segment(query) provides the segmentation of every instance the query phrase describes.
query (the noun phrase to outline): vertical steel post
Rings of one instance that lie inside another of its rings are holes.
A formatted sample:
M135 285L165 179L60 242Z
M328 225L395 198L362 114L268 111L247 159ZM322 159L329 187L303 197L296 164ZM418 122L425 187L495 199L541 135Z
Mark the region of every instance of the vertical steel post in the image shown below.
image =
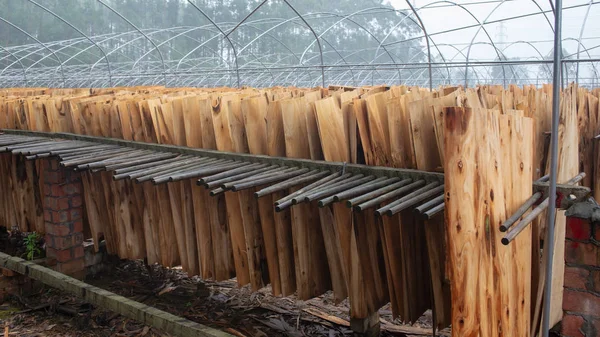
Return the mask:
M550 169L549 203L548 212L547 235L545 249L548 249L548 259L546 262L546 279L544 293L542 336L549 337L550 324L552 285L554 245L555 233L556 192L558 161L558 138L559 118L561 83L562 59L562 0L555 0L555 20L554 43L553 80L552 122L550 156L551 160Z

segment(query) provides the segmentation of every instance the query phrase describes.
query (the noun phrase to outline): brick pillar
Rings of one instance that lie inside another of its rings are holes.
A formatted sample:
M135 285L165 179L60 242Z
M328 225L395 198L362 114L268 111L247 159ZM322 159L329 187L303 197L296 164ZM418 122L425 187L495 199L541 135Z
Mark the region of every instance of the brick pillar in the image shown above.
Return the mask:
M587 220L572 217L568 217L565 247L565 259L566 263L563 302L564 315L561 327L561 335L571 337L600 336L600 223L591 223Z
M81 191L83 190L80 173L66 168L60 167L58 161L53 159L44 160L43 166L44 188L44 215L46 235L46 251L47 257L56 261L55 269L59 272L82 278L84 275L83 224L82 220L83 208Z

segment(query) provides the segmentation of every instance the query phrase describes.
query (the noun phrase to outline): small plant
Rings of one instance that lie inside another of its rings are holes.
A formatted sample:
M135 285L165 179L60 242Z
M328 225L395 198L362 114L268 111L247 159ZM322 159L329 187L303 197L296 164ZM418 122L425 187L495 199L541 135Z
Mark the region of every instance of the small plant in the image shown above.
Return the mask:
M40 247L39 249L38 245L39 237L37 233L33 232L25 237L24 239L25 249L26 259L29 260L33 260L35 256L39 256L41 253Z

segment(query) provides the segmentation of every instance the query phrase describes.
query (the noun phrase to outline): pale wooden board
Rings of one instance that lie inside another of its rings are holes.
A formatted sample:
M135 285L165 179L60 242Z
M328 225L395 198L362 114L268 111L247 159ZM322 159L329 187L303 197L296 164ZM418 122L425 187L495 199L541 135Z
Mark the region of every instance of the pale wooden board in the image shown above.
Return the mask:
M205 200L208 218L210 225L210 232L213 245L213 250L215 259L214 264L214 276L216 280L225 280L235 276L238 269L234 261L234 250L232 241L233 235L230 230L229 218L226 206L225 196L219 195L214 197L205 196ZM198 112L201 120L201 128L199 129L202 142L202 148L207 149L216 150L217 148L212 116L212 96L205 96L199 99L199 108ZM247 269L242 269L242 274L238 278L238 283L240 277L246 277L244 284L248 283ZM234 206L238 204L234 202Z
M243 220L240 207L240 203L237 195L228 191L225 196L227 215L231 238L237 281L240 286L245 285L251 282L251 278L248 263L248 254L245 237ZM226 151L233 152L234 148L232 142L230 131L228 111L227 106L227 100L232 98L224 96L214 98L211 107L211 115L207 115L211 118L214 132L214 137L216 148L221 151Z
M257 290L269 283L267 262L258 204L253 195L255 188L244 190L236 193L239 200L243 224L246 245L248 252L248 263L250 274L250 279L253 289ZM249 151L245 128L244 129L243 115L241 109L241 99L245 96L241 95L237 95L227 102L227 108L230 133L234 152L248 153Z
M243 99L241 103L242 112L249 150L249 153L259 155L265 155L268 151L266 120L268 106L268 102L265 95L261 94ZM264 239L265 251L268 267L269 277L274 295L278 296L282 294L281 285L281 277L279 269L279 260L277 248L277 240L272 195L258 200L260 222Z
M332 265L334 269L331 274L326 260L322 258L328 256L325 249L332 249L335 247L326 247L324 243L332 241L324 238L324 234L333 234L333 232L323 233L320 229L322 225L317 207L314 203L293 206L291 210L292 231L294 243L296 283L299 299L307 299L323 293L331 288L333 282L336 297L342 296L345 292L345 285L342 278L340 266ZM312 112L304 96L280 101L281 113L285 142L286 156L292 158L310 158L311 154L308 133L306 115ZM298 188L291 188L291 193Z
M291 211L288 209L274 214L274 218L276 233L280 275L282 295L286 296L292 294L296 289L296 280L294 259L295 259L291 218ZM284 157L286 152L285 143L285 136L281 114L281 105L279 101L271 101L268 106L266 118L267 154L271 156L275 156ZM286 190L272 194L271 201L273 202L287 195Z

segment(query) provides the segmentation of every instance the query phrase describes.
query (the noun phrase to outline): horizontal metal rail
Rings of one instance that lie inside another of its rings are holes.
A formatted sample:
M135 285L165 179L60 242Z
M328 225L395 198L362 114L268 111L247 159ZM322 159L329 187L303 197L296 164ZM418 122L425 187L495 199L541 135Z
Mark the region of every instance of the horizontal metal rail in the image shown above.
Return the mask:
M392 208L390 212L375 212L376 216L392 215L406 208L416 207L433 199L439 199L443 192L443 177L441 173L373 166L234 153L168 145L129 141L118 139L78 135L67 133L53 133L16 130L4 130L0 135L0 151L23 156L29 160L56 157L60 160L60 165L75 170L112 171L114 180L128 179L137 183L151 182L157 185L187 179L198 179L198 185L211 189L210 195L214 196L227 191L238 191L256 187L255 197L257 198L296 186L307 185L274 204L275 210L279 212L298 203L316 202L321 208L338 201L358 212L373 207ZM424 185L438 187L426 193L421 193ZM353 207L352 201L362 200L363 204Z

